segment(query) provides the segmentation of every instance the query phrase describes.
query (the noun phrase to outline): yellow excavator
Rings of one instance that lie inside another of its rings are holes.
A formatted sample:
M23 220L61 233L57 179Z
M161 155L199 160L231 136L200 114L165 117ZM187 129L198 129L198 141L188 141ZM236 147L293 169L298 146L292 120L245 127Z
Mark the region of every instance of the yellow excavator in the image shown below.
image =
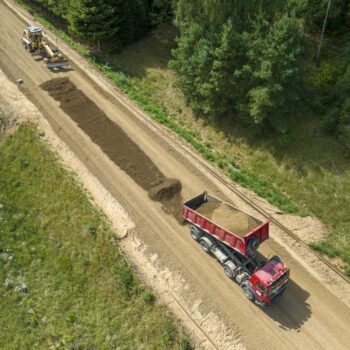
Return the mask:
M50 48L47 36L43 32L43 30L39 27L33 26L25 28L22 39L22 44L30 53L43 55L45 65L49 69L60 68L64 68L69 66L69 61L65 59L62 53L57 48L53 49Z

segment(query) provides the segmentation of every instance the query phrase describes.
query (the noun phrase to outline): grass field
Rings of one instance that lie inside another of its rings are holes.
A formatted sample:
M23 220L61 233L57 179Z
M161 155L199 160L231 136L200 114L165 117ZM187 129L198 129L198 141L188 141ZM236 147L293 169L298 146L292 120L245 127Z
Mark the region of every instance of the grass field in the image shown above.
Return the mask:
M191 349L179 326L164 306L157 304L153 295L128 266L114 239L114 235L103 216L90 203L81 187L77 184L74 176L58 164L57 158L38 137L35 127L23 124L16 133L0 143L0 349L8 349L187 349Z
M128 47L120 54L111 56L105 55L97 59L89 52L88 48L76 42L64 32L56 28L44 18L37 7L35 12L31 7L31 12L41 21L87 58L154 119L170 128L185 139L190 144L206 159L225 171L231 179L252 190L286 212L302 215L312 214L320 218L329 228L329 234L324 241L315 243L311 246L329 257L350 276L350 223L349 219L350 205L350 170L349 153L332 138L324 134L321 127L319 112L315 111L315 100L306 101L304 111L295 116L289 135L281 138L268 133L260 136L252 135L242 126L231 121L222 121L210 123L194 113L187 107L183 96L176 86L174 74L168 67L168 62L171 58L171 48L175 46L176 29L170 25L160 28L141 41ZM316 69L311 61L305 76L317 84L318 80L325 81L323 74L327 74L334 79L338 63L338 53L324 48L320 69Z

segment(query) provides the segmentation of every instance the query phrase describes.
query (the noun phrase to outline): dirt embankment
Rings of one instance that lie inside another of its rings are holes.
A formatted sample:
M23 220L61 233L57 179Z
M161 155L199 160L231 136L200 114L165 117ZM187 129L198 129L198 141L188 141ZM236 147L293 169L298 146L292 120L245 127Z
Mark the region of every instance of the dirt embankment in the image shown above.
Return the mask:
M170 179L165 176L152 161L126 133L121 128L108 118L102 110L67 78L55 78L42 84L41 88L48 92L56 101L60 102L60 106L64 112L68 114L91 139L93 142L97 144L112 161L124 171L140 186L148 192L150 198L155 201L162 203L164 211L180 220L182 201L181 191L182 187L181 182L176 179Z
M18 92L13 86L13 89L6 89L8 82L7 78L3 74L0 69L0 85L1 89L0 98L0 140L6 135L10 133L16 129L16 126L23 122L30 121L37 121L36 110L31 106L28 107L18 96Z

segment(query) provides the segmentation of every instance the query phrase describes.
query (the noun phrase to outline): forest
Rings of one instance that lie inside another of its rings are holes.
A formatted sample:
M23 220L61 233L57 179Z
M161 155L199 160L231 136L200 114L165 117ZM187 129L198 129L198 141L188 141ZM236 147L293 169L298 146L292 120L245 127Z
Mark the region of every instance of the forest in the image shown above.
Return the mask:
M287 134L292 119L307 106L309 114L322 115L322 124L324 131L335 136L340 143L350 148L350 69L348 62L350 55L350 43L347 38L350 27L350 0L268 0L251 0L247 1L233 0L111 0L107 1L95 0L36 0L35 2L62 20L70 34L93 45L97 51L118 52L126 45L139 40L160 24L166 22L173 22L178 29L177 46L172 52L173 58L168 65L177 73L177 83L185 95L187 104L194 110L209 119L228 118L236 119L255 133L268 132ZM325 24L325 36L341 54L336 66L325 66L317 81L310 81L305 74L312 64L317 65L317 53L310 43L316 47L319 43L323 24Z

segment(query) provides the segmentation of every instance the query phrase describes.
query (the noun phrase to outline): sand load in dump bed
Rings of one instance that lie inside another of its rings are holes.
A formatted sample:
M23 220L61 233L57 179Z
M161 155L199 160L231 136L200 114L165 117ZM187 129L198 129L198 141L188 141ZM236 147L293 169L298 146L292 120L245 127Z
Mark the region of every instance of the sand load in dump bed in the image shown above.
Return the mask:
M262 222L235 208L225 203L217 201L211 201L202 203L195 211L204 216L211 221L225 229L241 237L245 236L248 233L254 229L258 226L262 224Z

